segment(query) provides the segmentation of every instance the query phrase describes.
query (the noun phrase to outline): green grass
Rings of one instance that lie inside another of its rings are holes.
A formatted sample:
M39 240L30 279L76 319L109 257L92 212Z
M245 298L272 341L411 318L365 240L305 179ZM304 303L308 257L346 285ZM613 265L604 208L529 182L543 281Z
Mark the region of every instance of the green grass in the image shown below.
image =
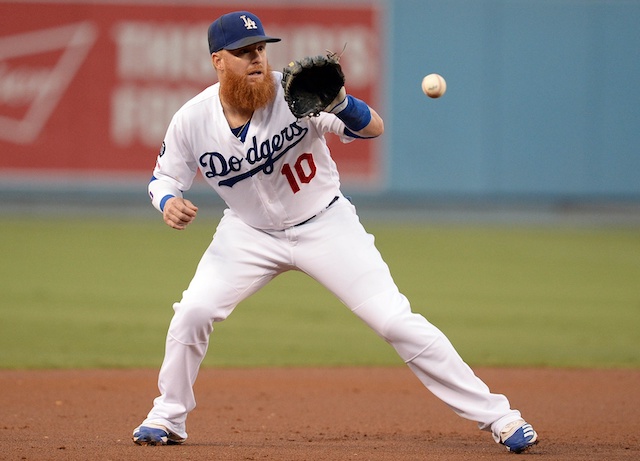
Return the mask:
M509 366L640 367L640 233L637 229L541 228L446 225L386 225L371 223L369 227L401 290L408 296L415 311L421 312L447 334L466 361L474 365ZM20 219L3 218L0 223L0 368L158 367L162 361L165 333L172 314L172 303L178 300L215 228L216 221L198 220L185 232L172 231L159 220L138 219L119 223L110 218ZM273 283L240 305L228 320L216 326L204 366L400 365L393 349L362 324L320 285L302 274L290 272L277 278Z

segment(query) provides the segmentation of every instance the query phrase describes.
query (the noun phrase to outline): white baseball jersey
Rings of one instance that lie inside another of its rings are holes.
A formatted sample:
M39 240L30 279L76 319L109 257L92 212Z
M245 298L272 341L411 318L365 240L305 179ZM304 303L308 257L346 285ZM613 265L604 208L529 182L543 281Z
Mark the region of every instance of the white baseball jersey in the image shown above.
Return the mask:
M323 136L328 132L338 135L344 143L354 140L344 134L345 124L333 115L323 113L317 117L298 120L291 113L286 103L280 83L282 76L281 72L274 72L278 93L273 102L253 113L244 142L233 134L224 115L219 96L219 82L209 87L186 103L174 116L168 129L149 187L149 192L154 206L160 210L163 199L168 196L182 196L182 192L190 189L198 168L207 182L243 221L255 228L274 230L287 228L304 221L320 212L340 193L339 175Z

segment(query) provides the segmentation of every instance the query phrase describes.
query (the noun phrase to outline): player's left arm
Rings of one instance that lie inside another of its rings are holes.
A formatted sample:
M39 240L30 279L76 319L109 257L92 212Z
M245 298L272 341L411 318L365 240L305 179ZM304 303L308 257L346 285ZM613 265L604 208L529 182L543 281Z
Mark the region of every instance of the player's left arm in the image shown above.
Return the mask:
M357 131L348 130L352 133L346 133L349 134L354 134L358 137L363 138L372 138L377 137L383 134L384 130L384 124L383 120L379 114L372 108L368 106L369 110L371 114L371 119L369 123L361 130Z
M384 132L384 122L378 113L365 102L346 93L344 85L338 95L334 100L324 111L334 114L343 121L346 127L345 134L352 137L363 138L371 138L379 136Z

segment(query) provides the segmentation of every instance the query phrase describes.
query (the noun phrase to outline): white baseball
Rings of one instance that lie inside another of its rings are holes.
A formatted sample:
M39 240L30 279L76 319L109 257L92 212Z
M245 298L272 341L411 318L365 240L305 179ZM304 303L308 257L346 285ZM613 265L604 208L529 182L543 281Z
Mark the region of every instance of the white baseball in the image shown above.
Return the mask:
M422 89L425 94L426 95L432 98L438 98L442 96L446 91L447 86L445 80L440 74L433 73L424 77L422 81Z

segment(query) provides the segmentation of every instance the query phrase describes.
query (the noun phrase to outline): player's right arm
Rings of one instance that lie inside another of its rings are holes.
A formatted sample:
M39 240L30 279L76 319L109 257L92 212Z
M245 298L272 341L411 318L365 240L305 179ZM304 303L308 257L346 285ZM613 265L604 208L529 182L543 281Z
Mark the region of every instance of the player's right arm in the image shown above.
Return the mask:
M182 126L185 120L176 114L169 125L162 147L158 156L151 180L148 186L148 190L153 206L160 211L166 224L175 229L183 230L194 219L197 213L197 207L188 200L183 198L183 192L190 188L197 171L197 167L190 154L191 149L182 134L184 130Z
M198 208L190 201L180 197L171 197L165 202L163 210L163 218L166 224L175 229L180 230L185 229L187 225L195 219Z
M175 229L182 230L194 219L197 213L197 207L191 202L183 198L182 192L178 186L177 182L168 177L155 177L159 174L157 165L148 188L149 195L155 208L162 212L165 223Z

